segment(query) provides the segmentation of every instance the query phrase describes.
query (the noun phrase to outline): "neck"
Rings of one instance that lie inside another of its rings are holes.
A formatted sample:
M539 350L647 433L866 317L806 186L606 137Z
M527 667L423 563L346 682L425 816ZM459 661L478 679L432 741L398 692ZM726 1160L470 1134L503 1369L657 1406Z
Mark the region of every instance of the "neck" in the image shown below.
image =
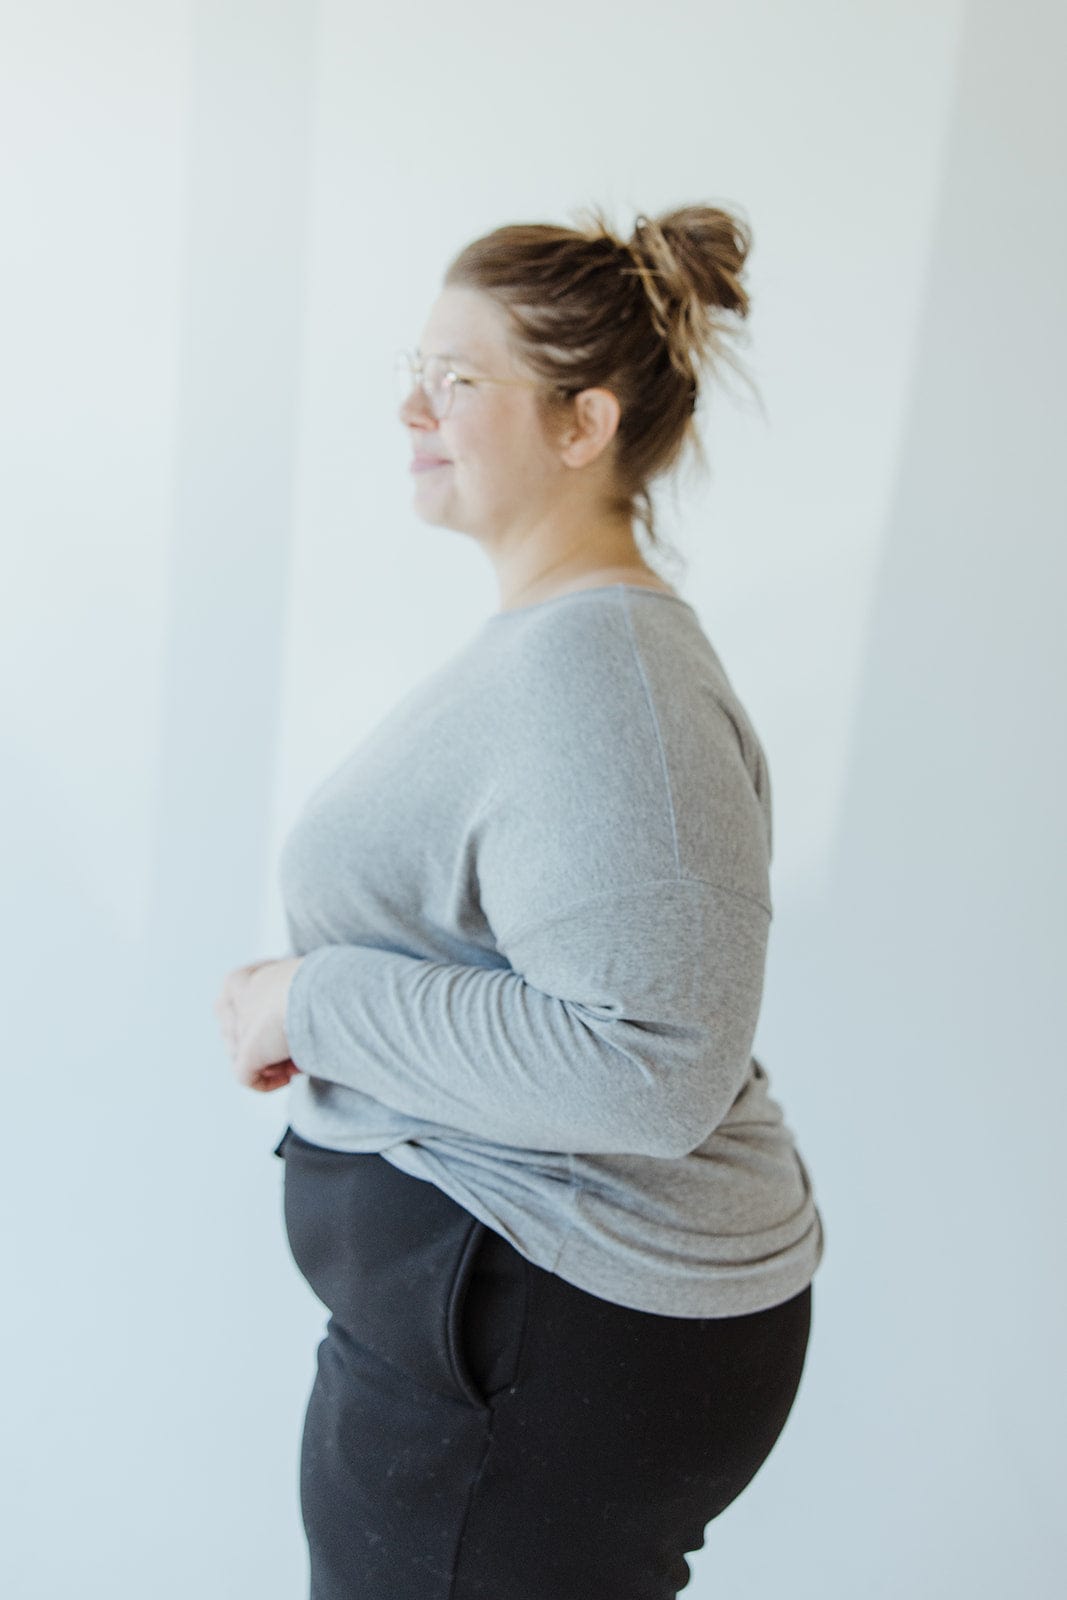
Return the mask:
M578 589L616 582L634 582L670 588L642 558L634 542L632 530L628 524L623 529L616 526L596 535L587 534L560 549L546 550L543 544L525 543L512 553L512 559L496 562L502 610L514 609Z

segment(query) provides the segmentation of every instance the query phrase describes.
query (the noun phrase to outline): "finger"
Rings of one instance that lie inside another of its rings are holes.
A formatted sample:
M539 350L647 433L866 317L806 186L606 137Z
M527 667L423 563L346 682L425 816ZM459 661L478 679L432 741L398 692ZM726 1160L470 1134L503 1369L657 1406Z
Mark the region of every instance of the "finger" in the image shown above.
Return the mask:
M300 1070L290 1063L284 1063L258 1069L254 1080L249 1086L264 1091L269 1091L286 1085L294 1074Z
M279 1088L284 1087L288 1080L284 1078L278 1078L264 1079L261 1077L249 1086L259 1092L270 1092Z

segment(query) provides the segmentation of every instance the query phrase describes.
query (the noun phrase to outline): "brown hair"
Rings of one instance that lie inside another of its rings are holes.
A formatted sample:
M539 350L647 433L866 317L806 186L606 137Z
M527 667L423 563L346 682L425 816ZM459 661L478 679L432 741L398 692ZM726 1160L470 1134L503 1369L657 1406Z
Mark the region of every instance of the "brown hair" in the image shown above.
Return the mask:
M739 280L752 241L748 224L728 211L705 205L685 205L652 218L639 214L630 240L620 240L598 205L577 213L578 229L549 224L509 224L465 245L445 269L444 287L469 287L485 292L508 313L509 342L519 363L546 384L536 395L543 422L554 423L585 387L607 387L617 395L622 413L614 442L617 492L609 509L642 523L651 542L660 546L648 485L675 465L689 443L704 470L708 462L694 419L702 371L724 360L744 377L724 338L739 331L721 312L741 321L749 311L749 296Z

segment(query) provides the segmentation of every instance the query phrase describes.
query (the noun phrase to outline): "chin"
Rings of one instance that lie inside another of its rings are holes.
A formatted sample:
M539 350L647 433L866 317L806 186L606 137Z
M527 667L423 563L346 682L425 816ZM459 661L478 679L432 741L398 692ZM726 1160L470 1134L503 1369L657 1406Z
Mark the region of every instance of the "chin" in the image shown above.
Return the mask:
M444 511L424 510L416 506L415 513L419 520L429 526L434 526L461 533L468 533L470 530L456 520L455 517Z

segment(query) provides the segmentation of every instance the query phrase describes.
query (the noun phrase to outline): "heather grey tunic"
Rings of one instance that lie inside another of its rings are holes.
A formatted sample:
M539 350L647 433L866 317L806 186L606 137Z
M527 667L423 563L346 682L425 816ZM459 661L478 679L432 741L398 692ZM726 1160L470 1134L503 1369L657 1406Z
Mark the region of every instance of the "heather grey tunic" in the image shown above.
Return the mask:
M285 1025L298 1074L289 1089L289 1122L303 1138L337 1149L378 1152L403 1171L434 1183L538 1265L597 1295L637 1309L688 1316L723 1316L770 1307L807 1286L822 1255L823 1233L807 1172L751 1047L759 1014L770 920L771 791L763 749L692 607L666 592L618 583L491 615L462 647L405 696L311 796L284 843L279 873L293 955L306 955L291 985Z

